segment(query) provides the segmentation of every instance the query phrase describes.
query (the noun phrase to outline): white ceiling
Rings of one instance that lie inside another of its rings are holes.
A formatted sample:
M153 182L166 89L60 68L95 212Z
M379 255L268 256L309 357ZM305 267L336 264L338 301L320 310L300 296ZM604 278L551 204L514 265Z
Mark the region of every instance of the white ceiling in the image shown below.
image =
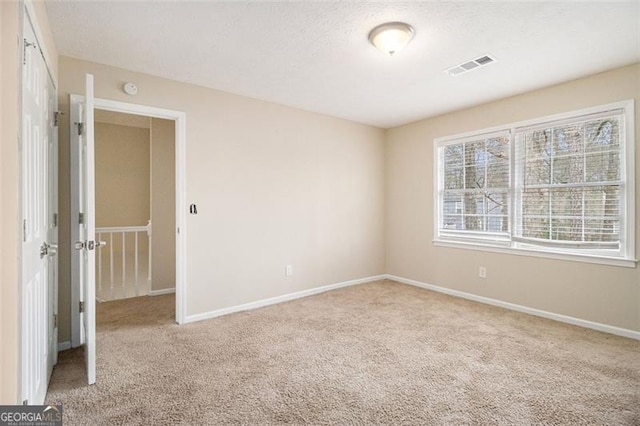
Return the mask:
M386 128L640 61L640 5L639 1L617 2L464 2L189 2L101 2L55 0L46 3L56 43L60 54L164 77ZM368 32L375 26L386 21L404 21L415 27L416 35L408 47L392 58L382 54L367 42ZM499 61L455 78L443 70L487 53L494 55Z

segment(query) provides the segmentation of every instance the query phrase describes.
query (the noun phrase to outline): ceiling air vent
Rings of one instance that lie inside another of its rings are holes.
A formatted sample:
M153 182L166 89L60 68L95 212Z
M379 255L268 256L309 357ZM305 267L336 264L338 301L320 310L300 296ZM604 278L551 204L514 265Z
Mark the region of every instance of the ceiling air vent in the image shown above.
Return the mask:
M452 76L457 76L464 73L495 62L496 58L491 55L487 54L472 60L470 60L459 65L457 65L446 70L447 73Z

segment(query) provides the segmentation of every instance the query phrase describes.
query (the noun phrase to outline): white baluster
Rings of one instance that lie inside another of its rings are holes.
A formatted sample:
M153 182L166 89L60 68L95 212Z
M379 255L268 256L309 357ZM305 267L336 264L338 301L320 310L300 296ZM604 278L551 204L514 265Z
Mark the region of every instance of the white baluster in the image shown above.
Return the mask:
M110 250L110 300L116 299L115 298L115 294L114 271L114 267L113 244L113 232L110 232L110 244L109 242Z
M152 275L152 223L153 222L149 221L147 226L148 244L148 264L147 285L147 294L151 293Z
M98 244L98 298L100 301L103 299L102 292L102 246ZM102 237L102 233L98 233L97 236L97 241L101 241Z
M122 282L122 286L123 298L127 298L126 285L126 248L125 243L126 235L124 231L122 231Z
M135 259L135 295L139 297L139 293L138 272L138 233L136 230L135 235L135 255L134 253Z

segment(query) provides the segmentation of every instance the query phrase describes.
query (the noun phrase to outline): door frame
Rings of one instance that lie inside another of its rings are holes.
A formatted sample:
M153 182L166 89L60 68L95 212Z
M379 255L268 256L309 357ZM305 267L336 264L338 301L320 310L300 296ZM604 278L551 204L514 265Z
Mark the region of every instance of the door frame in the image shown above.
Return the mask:
M100 98L95 97L94 108L109 111L171 120L175 121L175 174L176 262L176 280L175 287L176 297L175 320L177 324L184 324L186 319L186 299L187 291L186 268L186 239L187 233L185 209L186 195L186 113L181 111L167 109ZM76 256L72 255L71 318L71 347L81 346L81 315L79 311L80 293L78 269ZM79 212L78 190L72 178L71 197L71 224L77 220ZM78 116L76 109L84 100L85 96L70 94L70 117ZM70 170L72 174L78 167L78 159L72 148ZM71 226L71 243L79 239L77 226ZM70 119L70 139L76 130L74 122Z
M22 308L24 299L23 266L24 261L22 253L23 238L22 219L24 215L23 206L25 191L23 179L23 157L22 142L24 138L23 113L23 98L24 86L22 64L23 64L25 47L24 42L25 25L31 25L41 53L48 76L52 83L54 90L53 96L55 108L52 113L57 110L58 102L58 83L57 76L52 72L50 55L48 51L32 0L20 0L18 6L20 10L18 28L19 35L20 69L18 76L19 93L18 100L19 151L18 178L18 207L19 215L17 224L18 232L18 266L17 276L19 285L18 292L19 301L17 310L18 314L17 368L17 395L22 403L34 404L25 398L24 377L26 363L24 359L25 353L23 346L27 325L23 320L23 312ZM59 286L58 273L56 272L52 290L56 296L53 300L53 315L58 315L58 302ZM59 325L55 325L53 330L56 347L54 355L54 366L57 361L57 342ZM59 139L57 126L53 126L57 129L53 133L54 145L59 148ZM49 160L54 162L54 172L58 172L57 154L54 159ZM59 190L56 184L54 198L59 199ZM59 214L57 202L55 214ZM59 263L57 255L55 261Z

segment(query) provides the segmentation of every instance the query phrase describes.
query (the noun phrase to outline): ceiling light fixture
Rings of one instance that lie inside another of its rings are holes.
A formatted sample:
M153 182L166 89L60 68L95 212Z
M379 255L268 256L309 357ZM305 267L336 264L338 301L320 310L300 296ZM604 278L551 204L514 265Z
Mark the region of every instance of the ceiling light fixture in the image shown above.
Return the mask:
M414 36L414 29L408 24L401 22L388 22L380 25L372 29L368 37L370 42L381 51L391 56L405 47Z

